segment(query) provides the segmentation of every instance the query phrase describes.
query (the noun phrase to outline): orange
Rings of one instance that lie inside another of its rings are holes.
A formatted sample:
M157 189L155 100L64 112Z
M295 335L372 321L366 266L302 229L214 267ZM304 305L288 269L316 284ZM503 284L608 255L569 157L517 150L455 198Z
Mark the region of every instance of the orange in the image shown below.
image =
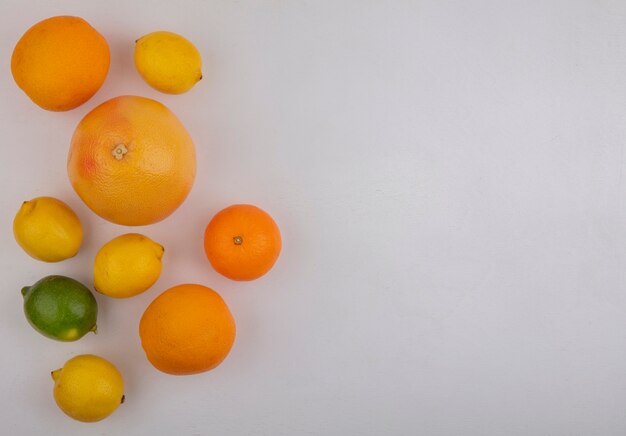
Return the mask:
M195 149L191 137L176 116L162 104L154 100L135 96L122 96L106 101L87 114L79 123L72 138L68 159L68 174L73 187L88 207L101 217L118 224L133 226L155 223L169 216L186 198L192 187L196 170Z
M257 279L266 273L272 268L279 256L281 249L281 235L278 227L270 215L256 206L244 204L238 204L226 208L215 215L206 228L204 238L204 247L206 255L210 262L217 272L231 279L240 281Z
M36 104L45 109L53 111L66 111L81 105L92 97L102 85L108 72L110 60L109 47L104 37L82 18L70 16L56 16L44 20L29 28L15 46L11 60L11 69L15 82Z
M224 300L213 290L204 286L195 284L184 284L168 289L156 298L145 311L140 321L139 332L142 346L149 361L159 370L169 374L180 375L199 373L215 368L226 358L234 342L236 329L235 322Z

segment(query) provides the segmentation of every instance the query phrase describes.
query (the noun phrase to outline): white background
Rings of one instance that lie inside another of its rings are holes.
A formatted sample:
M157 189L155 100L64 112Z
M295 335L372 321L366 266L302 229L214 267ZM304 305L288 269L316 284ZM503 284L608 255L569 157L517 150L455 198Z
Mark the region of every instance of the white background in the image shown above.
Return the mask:
M0 129L2 133L0 216L0 361L2 434L13 435L459 435L465 436L626 435L626 162L626 2L621 0L243 1L3 1L0 5ZM197 180L187 202L166 221L146 228L114 226L91 213L73 192L66 175L66 152L75 125L93 106L122 93L158 98L180 116L195 140L199 159ZM111 300L100 295L99 333L72 343L57 343L35 333L23 318L20 288L54 272L92 283L92 258L103 243L128 230L144 233L165 245L164 272L156 285L143 295L125 301ZM59 13L83 16L108 39L112 55L110 72L102 89L85 105L66 113L45 112L29 102L10 76L10 55L22 32L39 20ZM157 372L145 359L137 334L139 317L152 299L169 286L186 282L204 283L222 293L238 323L236 344L226 361L216 370L196 376L174 377ZM214 272L203 256L202 233L213 213L238 201L253 203L272 213L282 230L284 252L269 275L250 283L233 283ZM54 404L49 372L80 353L96 353L114 362L125 375L127 401L111 418L96 424L82 424L65 417ZM86 238L78 257L56 265L29 259L13 241L11 222L23 199L49 194L70 203L84 223ZM203 54L205 79L184 96L161 95L142 82L132 63L133 40L155 29L179 32L194 42Z

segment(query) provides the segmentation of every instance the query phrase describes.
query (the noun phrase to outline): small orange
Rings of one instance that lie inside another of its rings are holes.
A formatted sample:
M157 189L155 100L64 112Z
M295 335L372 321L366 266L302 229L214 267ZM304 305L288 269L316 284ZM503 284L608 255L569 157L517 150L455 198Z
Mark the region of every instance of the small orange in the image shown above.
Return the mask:
M145 311L140 321L139 332L142 346L149 361L160 371L175 375L185 375L203 372L215 368L225 359L233 345L236 329L235 322L226 304L219 294L207 287L195 284L184 284L168 289L156 298Z
M44 20L29 28L15 46L11 60L11 69L15 82L36 104L45 109L53 111L66 111L81 105L92 97L102 85L108 72L110 60L110 51L106 40L101 34L82 18L70 16L56 16Z
M215 215L206 228L204 236L204 249L208 259L217 272L233 280L245 281L257 279L266 273L272 268L279 256L281 249L281 239L280 230L270 215L256 206L245 204L237 204L226 208Z
M68 175L75 190L88 207L100 216L114 223L131 226L152 224L165 218L175 211L186 198L192 187L196 170L195 148L191 138L183 125L173 113L162 104L154 100L136 96L120 96L104 102L86 115L79 123L72 138L68 159Z

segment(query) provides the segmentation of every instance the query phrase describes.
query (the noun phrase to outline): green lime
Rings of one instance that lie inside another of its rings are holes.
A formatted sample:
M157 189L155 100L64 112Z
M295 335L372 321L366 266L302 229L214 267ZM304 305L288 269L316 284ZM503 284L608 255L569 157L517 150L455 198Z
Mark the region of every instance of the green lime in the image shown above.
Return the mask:
M24 312L29 323L40 333L50 338L62 341L76 341L90 331L96 332L97 308L97 302L89 289L79 282L69 277L54 275L45 277L29 287L24 287L21 292L24 297Z

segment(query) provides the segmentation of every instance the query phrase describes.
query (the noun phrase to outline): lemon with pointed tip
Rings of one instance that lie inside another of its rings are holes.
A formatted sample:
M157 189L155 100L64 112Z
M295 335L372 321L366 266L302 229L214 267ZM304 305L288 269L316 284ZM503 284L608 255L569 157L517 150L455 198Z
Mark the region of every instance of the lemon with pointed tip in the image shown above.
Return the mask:
M83 239L83 232L80 220L74 211L65 203L55 198L49 197L37 197L23 203L16 215L13 222L14 237L19 245L27 254L36 259L47 262L58 262L75 256L79 250Z
M60 409L71 418L84 422L94 422L102 420L112 414L125 400L124 391L124 383L122 375L112 363L98 356L86 354L77 356L67 361L62 368L52 371L51 375L54 382L53 396Z
M152 286L159 278L162 267L162 257L164 253L164 247L146 236L134 232L116 237L104 245L96 255L94 263L94 286L97 291L105 295L116 298L128 298L143 292Z
M142 78L152 87L162 92L170 94L180 94L186 92L194 86L202 77L201 67L202 63L200 54L196 47L188 40L176 33L164 31L158 31L143 36L136 41L134 56L135 65Z

